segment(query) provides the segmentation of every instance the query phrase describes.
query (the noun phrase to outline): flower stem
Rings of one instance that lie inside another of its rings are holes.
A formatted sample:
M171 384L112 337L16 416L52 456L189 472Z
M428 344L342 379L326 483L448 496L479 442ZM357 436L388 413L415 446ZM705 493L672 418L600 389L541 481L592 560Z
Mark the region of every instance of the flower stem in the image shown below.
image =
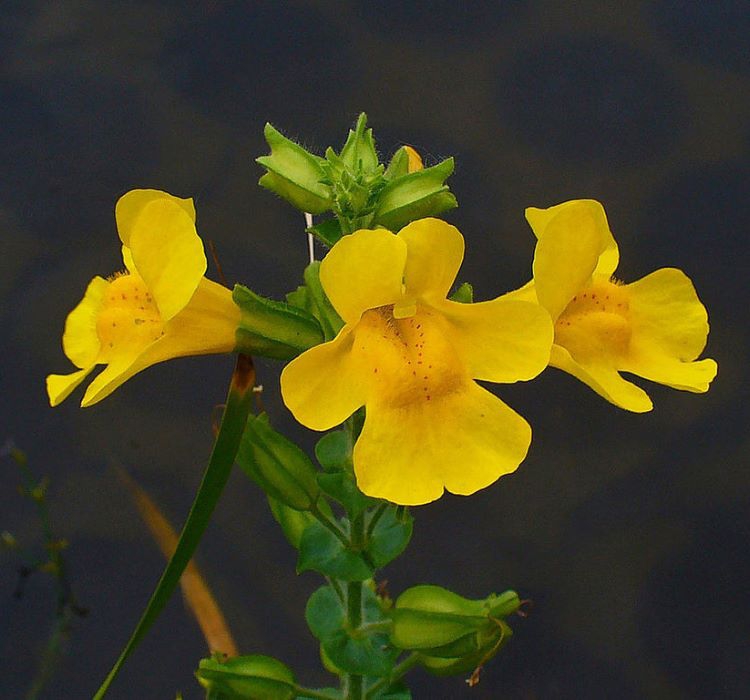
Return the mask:
M330 518L317 507L317 503L311 507L310 512L317 520L334 534L343 544L348 546L349 542L343 530Z
M391 673L388 677L382 678L370 686L365 696L365 700L375 697L378 692L391 685L402 677L418 663L419 659L419 654L416 651L408 656L402 661L394 667Z
M361 581L352 581L347 583L347 625L350 631L358 630L362 624L362 603L363 585ZM350 546L353 551L360 551L364 543L365 533L364 513L351 518L350 537ZM363 677L358 674L347 674L345 678L345 697L349 700L362 700L364 696L364 690Z

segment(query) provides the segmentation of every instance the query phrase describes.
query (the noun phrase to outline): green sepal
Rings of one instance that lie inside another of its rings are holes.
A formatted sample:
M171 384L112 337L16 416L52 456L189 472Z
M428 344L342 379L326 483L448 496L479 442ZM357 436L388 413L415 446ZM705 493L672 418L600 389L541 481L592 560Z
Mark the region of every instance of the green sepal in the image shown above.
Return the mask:
M323 492L343 505L350 519L355 518L369 507L376 504L377 500L367 497L359 491L350 473L342 471L341 472L321 473L317 475L318 484ZM382 534L378 546L387 544Z
M437 676L446 676L463 674L474 670L484 665L500 651L510 640L513 633L511 628L503 620L496 620L494 629L484 636L477 651L460 657L450 658L420 654L420 663L427 671Z
M468 304L473 303L473 286L467 282L463 282L449 298L452 301Z
M516 612L520 609L521 605L520 597L516 591L510 590L500 594L492 594L485 600L485 604L489 611L489 616L493 618L499 618L503 619Z
M307 511L302 511L291 508L267 494L268 503L274 518L280 526L286 538L295 549L299 549L301 538L304 530L317 519ZM325 501L320 501L318 505L322 505Z
M310 307L310 303L308 291L306 285L300 285L295 290L288 292L285 296L287 304L311 314Z
M363 581L373 576L373 570L366 562L361 553L356 553L348 549L338 537L321 523L316 521L306 528L301 537L297 567L298 573L308 570L313 570L330 577L348 581Z
M346 141L339 155L344 164L352 171L368 173L378 169L379 161L371 128L367 129L367 117L365 113L360 113L354 130L350 130Z
M368 537L365 550L368 554L370 560L376 568L381 568L399 556L406 548L411 538L413 529L413 517L407 512L399 513L399 509L389 506L377 522L372 532Z
M261 186L279 195L299 210L313 214L320 214L330 209L333 201L330 188L321 181L326 177L322 167L323 159L310 153L299 145L284 136L267 122L264 129L264 136L271 149L271 154L257 158L256 162L269 171L258 180Z
M394 153L384 173L384 178L387 180L394 180L408 174L409 170L409 159L408 154L404 146L402 146Z
M252 479L269 495L291 508L302 511L310 511L317 501L320 494L317 478L317 470L304 452L296 445L271 427L266 414L255 416L251 415L248 419L237 456L237 463L248 476Z
M380 225L392 231L397 231L411 221L439 214L457 206L457 201L444 182L454 169L454 158L448 158L437 165L407 174L389 181L379 194L375 212L374 224Z
M352 453L353 446L349 432L345 430L336 430L328 433L319 439L315 447L315 454L318 461L323 468L328 472L339 471L353 472Z
M361 630L347 630L345 604L330 586L323 586L314 592L307 603L305 615L308 624L314 636L320 641L322 650L333 667L344 672L376 677L388 676L399 651L388 648L388 639L386 634L382 632L371 633ZM364 585L362 591L363 625L382 622L384 618L374 593L370 586Z
M235 350L246 354L284 360L292 359L305 350L323 342L323 333L317 320L310 314L298 307L290 304L265 298L238 284L234 287L232 296L242 313L240 324L236 332L236 345Z
M292 671L283 663L271 657L260 655L247 655L222 661L216 658L202 659L195 674L199 682L207 691L207 697L217 700L293 700L296 696L296 684Z
M334 339L344 323L329 300L320 282L320 261L314 261L306 267L303 277L308 291L307 298L311 313L317 320L322 330L326 341Z
M340 223L337 219L331 218L307 228L306 231L314 235L326 246L331 247L341 238L343 234Z

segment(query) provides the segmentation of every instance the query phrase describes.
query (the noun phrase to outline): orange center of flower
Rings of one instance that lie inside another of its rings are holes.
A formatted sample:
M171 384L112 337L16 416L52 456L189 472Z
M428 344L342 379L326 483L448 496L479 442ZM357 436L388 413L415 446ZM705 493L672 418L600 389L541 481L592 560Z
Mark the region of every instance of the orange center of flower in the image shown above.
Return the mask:
M121 275L112 280L105 295L97 317L96 328L101 345L99 361L103 363L110 362L113 356L120 351L131 348L135 350L142 349L163 335L163 323L157 307L144 281L135 273Z
M555 326L555 343L567 349L575 359L588 360L623 357L627 352L631 336L631 325L629 315L629 296L626 287L611 281L597 281L574 297L556 321Z
M462 365L453 347L446 336L441 317L429 308L418 305L415 314L406 318L394 318L392 305L366 311L355 328L353 334L352 358L360 367L363 374L369 378L371 399L394 407L398 407L433 401L458 389L465 382L466 376L461 370Z

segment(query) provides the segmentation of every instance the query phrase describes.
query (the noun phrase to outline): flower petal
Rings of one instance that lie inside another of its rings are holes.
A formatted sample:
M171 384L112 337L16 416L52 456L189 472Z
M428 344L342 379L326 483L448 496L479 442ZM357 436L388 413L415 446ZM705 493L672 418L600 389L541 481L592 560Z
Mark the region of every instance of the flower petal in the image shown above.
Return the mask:
M163 320L168 321L186 306L206 270L207 264L202 242L197 234L193 220L183 208L170 199L163 198L153 200L145 206L132 224L129 242L133 263L153 296Z
M630 296L630 310L633 335L639 342L644 350L648 345L657 354L663 354L685 361L693 360L699 356L705 346L709 328L705 308L698 298L691 281L682 271L672 268L662 268L627 286Z
M385 229L371 230L363 229L340 239L323 259L320 269L320 277L323 288L337 312L346 323L356 323L363 312L368 309L395 303L402 297L403 273L407 255L407 247L404 241Z
M666 385L676 389L699 393L705 393L717 373L717 363L712 359L690 362L683 362L674 358L663 355L658 355L649 351L644 353L634 353L628 360L624 370L658 383Z
M366 378L352 360L351 355L353 336L350 328L345 326L334 340L311 348L290 362L283 370L281 376L281 391L284 403L300 423L314 430L326 430L340 424L365 403L367 389Z
M403 407L368 404L363 430L354 448L353 458L358 487L367 495L404 505L419 505L438 499L445 489L455 494L468 495L491 484L501 476L513 472L527 454L531 438L531 429L526 421L496 397L475 383L469 381L458 391L444 396L436 401Z
M100 341L97 331L97 315L102 304L103 298L110 283L97 275L89 284L81 301L69 314L66 320L62 341L65 354L77 368L92 367L95 363L100 350Z
M606 236L608 230L601 206L592 200L576 200L551 208L557 211L553 216L549 216L549 209L539 214L539 210L527 210L527 217L533 228L545 224L542 231L535 230L539 238L534 256L533 273L538 300L555 320L571 300L589 281L606 247Z
M55 407L65 400L92 370L95 365L92 365L67 375L62 375L52 374L47 376L46 381L46 385L50 406Z
M464 257L464 238L457 228L435 218L424 218L410 223L398 233L398 237L406 242L408 250L404 275L407 296L420 297L427 300L434 299L444 299L452 286Z
M180 357L231 352L235 346L235 333L240 321L241 312L232 300L231 290L204 278L186 308L166 325L164 335L144 348L133 345L126 347L115 356L109 366L96 377L85 394L82 406L87 407L105 398L138 372L163 361Z
M507 383L531 379L539 374L548 364L554 332L548 313L537 304L500 297L490 301L468 304L445 301L437 307L449 323L448 337L459 356L467 366L470 376L477 379L501 383Z
M145 206L154 201L163 200L170 201L179 205L195 223L196 215L192 199L182 199L162 191L150 189L135 189L120 197L115 208L115 215L118 232L122 241L125 246L130 246L130 238L135 222L140 215Z
M624 409L640 413L652 410L653 405L646 392L630 382L622 378L618 372L613 366L604 364L588 364L584 365L577 363L566 349L557 345L553 345L550 361L550 365L558 368L572 375L587 385L610 402Z

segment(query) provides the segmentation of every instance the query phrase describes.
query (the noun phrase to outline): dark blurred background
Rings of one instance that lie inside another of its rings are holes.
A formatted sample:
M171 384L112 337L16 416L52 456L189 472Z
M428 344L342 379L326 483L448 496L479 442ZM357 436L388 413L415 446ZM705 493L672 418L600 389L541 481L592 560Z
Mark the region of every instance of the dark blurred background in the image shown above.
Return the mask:
M127 467L177 525L184 520L210 450L212 408L223 400L233 361L228 357L191 358L150 368L90 410L79 409L80 391L54 411L47 405L43 377L70 369L59 343L64 321L94 274L107 275L121 267L113 210L117 197L133 187L155 187L196 200L200 235L215 242L227 277L277 299L298 283L307 256L302 216L257 186L265 120L314 150L340 144L359 111L367 111L384 158L405 142L417 147L428 165L453 154L458 166L450 182L461 206L447 216L468 239L461 279L473 282L478 300L491 298L528 280L534 241L522 210L587 196L603 202L621 249L620 277L630 282L664 265L687 271L708 309L712 328L706 355L718 359L720 372L708 395L692 395L649 384L656 410L647 415L628 415L568 376L552 369L530 384L497 387L498 394L531 422L536 432L530 455L519 471L469 499L450 496L414 511L416 527L411 549L385 571L392 594L421 582L439 583L474 598L511 587L535 601L531 617L515 622L516 637L470 690L460 678L437 680L418 670L407 677L416 698L743 698L750 687L748 408L748 179L750 11L742 0L625 2L206 2L79 0L5 0L0 9L0 150L1 440L12 437L38 473L49 475L52 524L71 544L66 553L73 590L90 615L75 621L66 654L42 697L64 700L90 696L122 649L164 565L112 468L116 462ZM331 684L303 618L305 599L320 583L316 574L293 575L295 555L276 528L260 490L235 473L197 556L244 653L272 653L293 667L305 685ZM201 698L191 672L206 648L178 595L122 672L110 698ZM54 617L53 582L40 574L30 579L22 599L14 599L18 554L0 554L0 697L24 697ZM7 458L1 464L0 525L26 544L38 540L38 518L17 491L18 471ZM292 426L277 394L278 365L261 363L266 405L277 425ZM300 430L295 434L309 446L314 436Z

